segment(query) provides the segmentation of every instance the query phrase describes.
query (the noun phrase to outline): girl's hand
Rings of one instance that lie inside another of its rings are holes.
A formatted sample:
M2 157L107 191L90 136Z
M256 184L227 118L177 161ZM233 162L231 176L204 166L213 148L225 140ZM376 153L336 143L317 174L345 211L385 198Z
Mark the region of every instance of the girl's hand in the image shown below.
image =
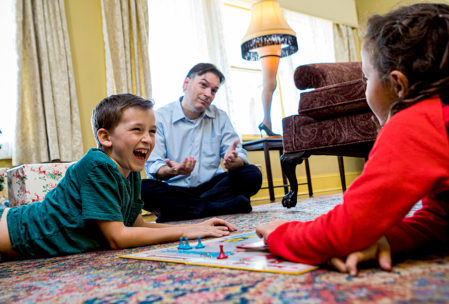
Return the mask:
M361 251L354 252L348 255L345 262L339 258L333 258L328 261L329 265L337 269L338 271L348 273L353 276L357 276L357 265L361 262L377 259L382 270L389 271L391 270L392 260L391 253L391 249L387 239L384 235L375 243L369 247Z
M278 227L283 224L287 222L287 221L278 219L280 220L275 220L268 223L264 225L259 226L256 228L256 232L259 237L259 238L263 238L265 242L266 243L268 235L272 232Z

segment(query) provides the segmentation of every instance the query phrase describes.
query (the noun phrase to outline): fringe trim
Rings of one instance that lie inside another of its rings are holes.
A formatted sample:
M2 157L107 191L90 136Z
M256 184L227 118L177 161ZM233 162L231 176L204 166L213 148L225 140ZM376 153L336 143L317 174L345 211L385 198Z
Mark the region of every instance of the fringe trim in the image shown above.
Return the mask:
M267 35L254 38L245 42L241 46L242 58L246 60L252 61L256 61L260 59L258 53L253 49L259 48L264 46L282 44L287 44L288 46L282 49L280 58L285 57L293 54L298 51L298 46L296 37L292 35L284 34L273 34L271 35Z

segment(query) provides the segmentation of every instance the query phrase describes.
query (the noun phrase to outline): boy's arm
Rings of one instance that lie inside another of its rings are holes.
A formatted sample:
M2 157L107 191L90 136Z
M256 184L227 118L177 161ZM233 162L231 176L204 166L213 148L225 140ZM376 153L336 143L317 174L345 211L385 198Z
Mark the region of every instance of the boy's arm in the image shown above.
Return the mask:
M139 214L136 219L136 220L133 225L133 227L138 227L157 228L162 228L173 227L173 225L166 224L162 224L150 222L145 222L142 215L140 214ZM179 227L180 227L180 225L176 226Z
M199 236L204 237L220 237L229 235L230 231L236 231L237 229L227 222L217 218L210 219L199 224L185 225L172 225L152 223L145 223L141 215L139 215L135 222L133 227L128 227L119 221L103 221L97 220L99 227L108 243L112 249L119 249L143 246L167 242L175 241L182 237L195 238Z
M183 228L166 227L162 228L134 227L126 227L123 222L117 221L97 221L98 225L111 249L119 249L143 246L160 243L174 241L178 239L184 234Z

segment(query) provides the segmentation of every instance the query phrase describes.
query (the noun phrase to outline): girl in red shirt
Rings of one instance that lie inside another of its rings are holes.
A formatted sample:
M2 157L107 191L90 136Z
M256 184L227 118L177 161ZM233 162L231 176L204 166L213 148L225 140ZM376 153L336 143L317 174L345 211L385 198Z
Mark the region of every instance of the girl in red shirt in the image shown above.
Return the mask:
M292 261L310 264L329 262L340 271L356 275L358 262L377 258L382 269L391 270L391 254L407 253L416 250L449 244L449 144L448 137L449 115L449 5L422 3L397 9L383 16L375 15L369 19L362 47L362 67L367 84L366 93L367 102L382 126L362 173L344 194L343 203L312 221L305 222L276 220L256 228L257 234L265 239L272 253ZM423 207L411 217L405 216L420 199Z

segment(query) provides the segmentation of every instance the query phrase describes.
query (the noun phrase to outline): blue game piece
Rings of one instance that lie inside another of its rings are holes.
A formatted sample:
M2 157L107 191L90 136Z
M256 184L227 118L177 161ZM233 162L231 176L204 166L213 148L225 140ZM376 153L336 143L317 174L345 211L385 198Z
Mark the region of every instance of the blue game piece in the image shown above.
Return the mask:
M195 247L196 249L200 249L205 247L201 242L201 238L199 235L198 240L198 242L196 246Z
M186 236L184 244L184 248L182 248L187 250L189 249L191 249L193 248L189 245L188 240L188 239Z
M178 247L178 251L179 250L185 249L185 247L183 243L183 239L184 238L180 237L180 243Z

